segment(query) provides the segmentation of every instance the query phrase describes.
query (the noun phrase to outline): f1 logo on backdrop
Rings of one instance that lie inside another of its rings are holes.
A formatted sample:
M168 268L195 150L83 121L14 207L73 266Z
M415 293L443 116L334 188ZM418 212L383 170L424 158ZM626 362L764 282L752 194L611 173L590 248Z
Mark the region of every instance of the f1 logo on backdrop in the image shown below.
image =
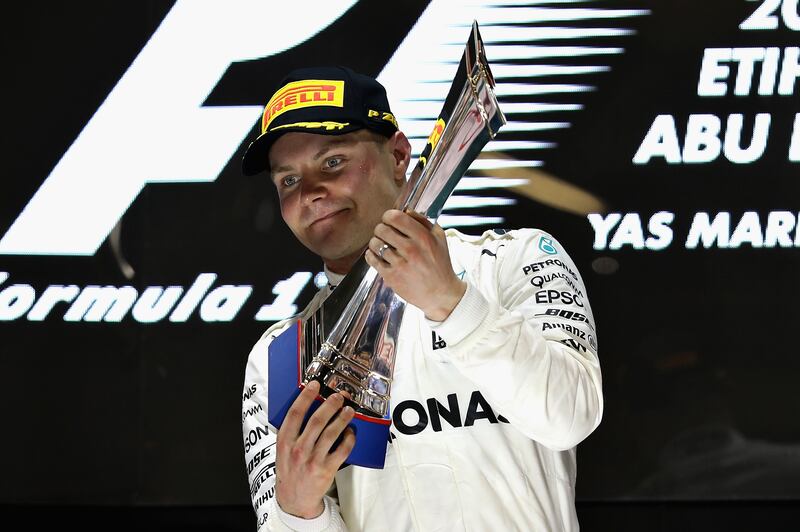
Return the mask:
M313 9L287 10L281 14L281 23L264 32L264 23L274 17L273 3L256 0L219 1L210 0L181 0L176 3L131 65L0 241L0 254L71 255L92 256L147 183L190 183L214 181L260 117L263 108L256 106L201 107L231 63L261 58L276 54L302 43L332 23L354 4L356 0L332 0L318 3ZM223 39L210 39L208 35L224 35Z
M270 57L303 43L337 20L355 4L355 0L314 1L313 8L282 11L280 22L265 29L266 21L274 20L273 3L263 0L240 0L225 2L209 0L179 0L1 240L0 254L69 255L92 256L147 183L193 183L214 181L262 114L261 106L201 106L232 63ZM410 140L416 157L427 142L463 49L461 43L475 18L485 25L482 30L504 112L511 122L504 129L509 132L532 133L546 140L547 133L570 126L575 112L584 109L581 103L554 103L545 96L556 95L579 99L581 94L595 90L590 77L609 71L608 59L624 52L624 48L591 44L595 38L633 35L636 31L608 23L651 14L649 10L571 7L572 0L547 7L530 7L527 3L492 0L466 1L453 11L453 1L431 1L380 74L379 81L392 88L394 113ZM481 175L464 177L438 220L445 227L502 224L503 216L447 214L450 209L477 209L515 204L515 199L472 192L527 184L527 178L513 179L492 176L497 169L538 167L544 164L542 155L521 156L514 153L537 153L557 147L557 142L507 139L502 132L470 167ZM524 118L544 111L551 118L545 122ZM564 81L539 86L542 76ZM561 45L540 44L556 38ZM582 27L563 27L573 22L580 22ZM523 26L536 22L546 25Z

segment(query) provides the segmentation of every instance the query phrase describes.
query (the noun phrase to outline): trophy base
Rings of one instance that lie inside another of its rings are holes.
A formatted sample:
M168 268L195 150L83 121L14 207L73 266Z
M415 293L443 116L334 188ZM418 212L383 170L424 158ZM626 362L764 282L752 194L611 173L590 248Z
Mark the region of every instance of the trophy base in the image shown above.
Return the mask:
M268 357L268 422L275 430L279 429L289 409L304 387L303 378L303 368L301 362L301 349L303 321L298 320L270 343ZM349 425L356 435L355 445L345 463L370 468L383 469L391 422L389 414L382 418L365 415L357 412ZM306 421L321 405L324 398L318 395L306 414Z

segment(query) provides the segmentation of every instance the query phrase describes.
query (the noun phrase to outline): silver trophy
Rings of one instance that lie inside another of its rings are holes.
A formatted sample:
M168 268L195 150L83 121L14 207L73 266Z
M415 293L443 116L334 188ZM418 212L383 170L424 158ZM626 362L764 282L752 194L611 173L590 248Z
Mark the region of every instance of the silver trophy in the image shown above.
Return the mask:
M406 303L393 292L367 263L362 256L319 309L285 334L295 336L298 368L306 368L298 376L300 387L315 379L321 383L320 396L325 397L340 390L349 396L349 403L356 411L354 422L357 442L348 463L382 468L386 442L383 432L388 436L390 396L399 329ZM395 208L420 213L435 221L460 179L485 145L505 122L493 90L495 83L489 68L477 23L474 24L456 75L436 124ZM386 427L375 437L383 442L370 443L368 435L372 429L367 423ZM276 405L276 420L270 420L275 427L283 418ZM270 393L273 388L271 366ZM294 342L287 347L294 351Z

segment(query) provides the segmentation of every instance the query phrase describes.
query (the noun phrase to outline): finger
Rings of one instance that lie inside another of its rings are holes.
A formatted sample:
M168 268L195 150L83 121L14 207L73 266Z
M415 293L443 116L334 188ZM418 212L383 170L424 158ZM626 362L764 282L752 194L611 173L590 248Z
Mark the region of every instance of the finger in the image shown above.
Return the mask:
M439 226L431 222L424 214L411 210L402 211L415 220L420 223L428 230L433 229L434 225Z
M365 253L365 259L368 265L375 269L382 277L386 270L388 264L375 254L372 250L368 248Z
M382 254L378 254L378 258L382 259L385 267L395 265L402 259L396 249L390 246L384 249Z
M320 385L318 381L310 381L304 388L295 400L289 409L280 428L279 433L283 440L293 442L298 438L303 421L309 408L319 393Z
M370 240L368 244L368 248L375 256L379 258L383 258L381 250L385 244L388 250L389 245L382 240L377 237L373 236ZM383 254L386 250L384 249Z
M411 213L407 213L400 211L395 210L387 211L383 216L383 223L391 227L396 231L408 239L415 240L422 238L426 238L430 231L431 224L426 220L424 224L417 218L412 217Z
M404 249L408 245L409 241L408 237L393 227L384 223L380 223L375 227L374 236L394 248L400 250ZM374 251L378 251L376 247Z
M308 420L305 427L296 442L296 446L300 447L306 454L311 452L319 436L330 421L344 404L344 399L341 394L335 393L328 397L316 411Z
M346 427L343 438L334 452L328 454L325 460L326 466L338 469L341 465L349 456L355 444L356 437L354 432L351 427Z
M354 411L352 407L347 406L338 412L337 416L331 421L319 437L314 450L314 458L323 464L335 442L347 427L348 423L353 419Z
M370 242L368 247L374 257L381 262L384 267L386 267L398 262L401 258L397 250L377 237L373 237Z
M407 217L405 213L396 209L391 209L383 213L379 226L382 224L388 227L393 228L401 235L406 236L403 231L399 231L400 228L404 223ZM376 231L379 227L375 227Z

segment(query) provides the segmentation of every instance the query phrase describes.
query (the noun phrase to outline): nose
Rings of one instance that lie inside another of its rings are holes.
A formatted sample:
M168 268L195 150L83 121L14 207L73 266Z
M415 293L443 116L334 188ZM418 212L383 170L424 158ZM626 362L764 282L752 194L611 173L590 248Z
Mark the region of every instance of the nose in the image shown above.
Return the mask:
M301 181L301 199L303 203L309 205L314 202L327 197L329 190L327 177L318 172L307 172Z

